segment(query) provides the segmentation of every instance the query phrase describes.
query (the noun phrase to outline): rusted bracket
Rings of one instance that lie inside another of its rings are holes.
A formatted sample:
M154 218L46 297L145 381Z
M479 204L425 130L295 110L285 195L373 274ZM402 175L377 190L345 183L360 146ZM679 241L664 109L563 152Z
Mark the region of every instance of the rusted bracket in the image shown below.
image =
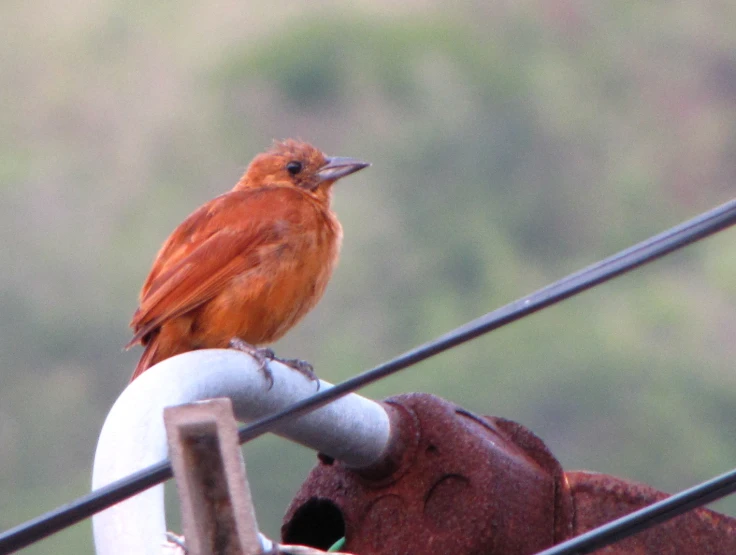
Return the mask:
M172 464L180 500L182 522L188 555L253 555L263 553L244 464L237 437L237 428L230 399L221 398L196 403L166 408L164 418Z
M324 549L338 538L345 537L345 549L355 553L377 555L426 555L533 554L668 497L650 486L604 474L565 471L546 445L524 426L502 418L475 415L460 407L432 395L415 393L396 396L385 401L392 425L392 440L387 459L371 468L353 469L338 460L323 455L295 497L285 516L282 532L283 542L309 545ZM711 555L736 554L736 519L700 507L603 549L608 555L662 555Z

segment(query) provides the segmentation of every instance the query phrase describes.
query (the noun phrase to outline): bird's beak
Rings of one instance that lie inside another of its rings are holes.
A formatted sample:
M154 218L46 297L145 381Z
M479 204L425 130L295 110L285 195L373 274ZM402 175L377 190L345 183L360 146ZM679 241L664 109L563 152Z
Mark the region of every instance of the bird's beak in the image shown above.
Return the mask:
M370 163L347 157L328 157L325 164L317 171L317 175L319 182L330 181L335 181L369 166Z

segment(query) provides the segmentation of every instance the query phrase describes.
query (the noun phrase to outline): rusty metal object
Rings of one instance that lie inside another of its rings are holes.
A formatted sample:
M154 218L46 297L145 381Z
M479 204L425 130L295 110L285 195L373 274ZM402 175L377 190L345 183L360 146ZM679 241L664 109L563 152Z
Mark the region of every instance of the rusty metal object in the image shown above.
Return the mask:
M398 441L402 444L387 472L351 471L340 462L324 457L310 475L288 510L282 532L283 541L325 548L342 535L347 537L346 550L361 554L430 554L533 553L567 537L572 519L570 500L562 468L540 440L523 427L503 419L479 417L443 400L424 394L407 394L386 401Z
M237 428L230 399L217 399L209 401L167 408L163 412L168 437L170 454L180 499L182 520L188 554L193 555L250 555L262 552L255 515L237 435Z
M283 541L326 548L342 535L347 539L345 550L362 555L439 554L468 555L533 554L667 496L653 488L605 475L580 472L564 473L560 465L541 440L519 424L501 418L477 416L448 402L427 394L407 394L385 401L392 423L392 438L387 457L370 469L352 470L342 463L322 455L287 511L282 528ZM705 509L697 509L598 552L613 554L685 554L736 553L736 520Z
M595 552L608 555L643 554L702 555L736 553L736 520L710 510L698 508ZM668 497L668 495L649 486L603 474L584 472L568 472L567 476L575 508L574 531L575 536Z

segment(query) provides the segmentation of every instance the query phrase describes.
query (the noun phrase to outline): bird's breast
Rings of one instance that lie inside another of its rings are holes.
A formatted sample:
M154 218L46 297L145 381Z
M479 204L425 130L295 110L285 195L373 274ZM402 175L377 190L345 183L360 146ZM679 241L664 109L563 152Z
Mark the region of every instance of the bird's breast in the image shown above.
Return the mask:
M305 225L280 223L279 240L260 249L256 254L257 259L252 268L235 277L223 291L205 307L200 319L202 323L199 327L203 333L216 333L219 337L203 339L202 344L227 343L231 337L238 337L254 345L270 343L280 338L313 308L323 295L338 259L342 238L342 229L334 214L328 213Z

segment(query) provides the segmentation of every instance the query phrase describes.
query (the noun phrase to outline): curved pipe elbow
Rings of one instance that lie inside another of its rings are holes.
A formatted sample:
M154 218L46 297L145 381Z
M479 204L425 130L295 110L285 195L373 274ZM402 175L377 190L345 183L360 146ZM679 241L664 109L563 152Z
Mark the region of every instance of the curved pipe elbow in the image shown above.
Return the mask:
M329 382L316 382L277 362L268 363L274 379L272 388L254 359L245 353L224 348L189 352L166 360L148 370L125 389L111 409L100 433L94 464L92 487L97 489L168 458L168 450L163 418L163 408L224 396L231 399L236 419L247 422L276 412L315 393L319 389L333 387ZM355 394L350 394L276 429L274 433L342 461L355 468L368 467L381 459L388 446L390 433L389 418L381 405ZM162 553L166 529L162 486L154 487L93 516L93 530L98 555L118 553Z

